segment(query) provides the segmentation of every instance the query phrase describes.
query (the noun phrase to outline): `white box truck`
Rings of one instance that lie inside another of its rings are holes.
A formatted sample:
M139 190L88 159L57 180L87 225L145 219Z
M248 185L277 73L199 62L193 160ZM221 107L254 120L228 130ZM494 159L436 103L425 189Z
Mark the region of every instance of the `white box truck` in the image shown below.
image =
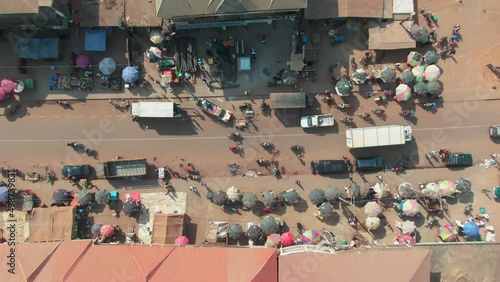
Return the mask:
M307 116L301 117L301 127L304 128L324 127L333 126L334 124L334 119L333 115L329 114L325 114L327 115L319 115Z
M402 145L412 140L412 131L410 126L392 125L387 126L381 126L361 128L346 129L346 135L347 147L352 148L360 148L384 146L397 145Z
M131 113L133 121L139 118L175 118L182 117L182 112L180 106L180 104L172 102L139 102L135 103L131 103Z

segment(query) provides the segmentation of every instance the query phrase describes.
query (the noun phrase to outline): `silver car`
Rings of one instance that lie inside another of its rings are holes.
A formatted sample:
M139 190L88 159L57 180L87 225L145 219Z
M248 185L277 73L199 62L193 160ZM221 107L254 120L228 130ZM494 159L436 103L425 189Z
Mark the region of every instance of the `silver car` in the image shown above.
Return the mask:
M490 137L495 138L499 138L500 136L500 125L493 125L495 126L490 126L489 129L489 133Z

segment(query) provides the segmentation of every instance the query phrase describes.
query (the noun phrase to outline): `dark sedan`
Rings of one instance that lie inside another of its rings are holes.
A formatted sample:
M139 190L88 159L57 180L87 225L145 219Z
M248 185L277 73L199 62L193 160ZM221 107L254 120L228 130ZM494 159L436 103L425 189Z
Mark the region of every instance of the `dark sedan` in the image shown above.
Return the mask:
M347 173L348 171L348 167L344 160L317 160L319 161L315 161L311 162L311 169L313 173L322 174L334 174Z

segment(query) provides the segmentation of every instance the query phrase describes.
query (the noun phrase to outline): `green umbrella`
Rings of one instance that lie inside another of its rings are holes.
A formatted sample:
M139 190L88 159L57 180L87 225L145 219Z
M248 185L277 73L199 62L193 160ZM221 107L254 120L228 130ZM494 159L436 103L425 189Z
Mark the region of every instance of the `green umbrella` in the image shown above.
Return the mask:
M441 91L441 87L439 83L440 82L429 82L427 85L427 87L428 93L432 94L436 94L436 95L440 93Z
M416 66L421 63L419 62L421 61L423 56L420 53L413 51L411 52L410 52L407 58L407 64L411 66Z
M456 182L455 189L462 193L466 193L471 192L472 184L472 183L469 179L465 178L461 178Z
M111 198L109 192L105 190L100 190L95 193L95 201L99 204L105 204L109 202Z
M318 205L322 203L326 200L325 197L324 191L320 189L316 189L312 190L309 196L309 197L311 201L314 205Z
M235 240L239 239L243 234L244 233L242 227L238 224L230 224L228 228L228 237Z
M92 200L92 195L89 191L85 190L80 190L76 197L77 202L81 205L84 206L90 204Z
M411 85L415 84L416 80L416 78L413 73L409 70L404 70L401 75L403 85L404 84Z
M286 191L285 190L284 197L284 201L290 204L293 204L298 202L300 198L300 196L297 190L295 189L290 189Z
M423 82L423 80L425 69L423 66L414 66L412 70L412 74L414 75L416 82Z
M424 56L425 60L425 63L429 65L436 64L438 62L439 58L439 56L437 52L435 51L427 51Z
M357 69L354 73L352 79L356 84L361 84L365 83L368 77L367 73L362 69Z
M267 191L263 193L263 200L262 200L265 205L266 206L271 208L276 206L278 199L277 195L273 192L271 191Z
M325 199L330 202L334 202L339 200L337 199L343 196L343 191L337 187L335 186L330 186L330 187L323 189Z
M279 228L279 226L277 220L272 216L267 216L261 221L260 226L260 227L265 234L268 235L273 234L278 232Z
M416 41L420 43L424 44L428 42L429 42L429 34L430 36L428 29L425 27L421 27L421 34L415 38Z
M352 83L348 80L344 78L340 80L339 80L336 85L336 91L339 96L347 96L351 94L352 92L352 87L353 89Z
M418 95L422 95L428 92L427 84L422 82L417 82L414 86L413 88L413 92Z
M385 83L391 83L395 81L396 79L396 72L394 68L390 67L387 67L382 70L380 78Z
M318 209L321 215L321 216L325 217L329 217L329 216L333 215L333 205L328 202L324 202Z
M250 209L256 206L257 202L258 202L258 198L256 194L252 192L247 192L243 195L242 200L242 202L245 207Z

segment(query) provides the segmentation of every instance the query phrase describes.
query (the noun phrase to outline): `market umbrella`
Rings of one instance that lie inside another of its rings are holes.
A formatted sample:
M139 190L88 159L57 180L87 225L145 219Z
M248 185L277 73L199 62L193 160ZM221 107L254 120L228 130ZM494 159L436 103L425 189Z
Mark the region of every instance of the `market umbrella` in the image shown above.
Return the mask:
M15 93L20 93L24 90L25 86L25 83L21 80L16 80L14 90Z
M334 202L338 201L339 198L343 196L343 194L344 194L342 190L335 186L330 186L330 187L323 189L325 199L330 202Z
M72 194L71 193L67 191L62 189L59 189L53 193L53 197L52 198L54 203L59 204L63 204L66 202L70 202L73 198Z
M254 241L259 240L264 236L264 234L262 230L259 226L255 225L252 225L247 231L247 236L249 239Z
M164 36L161 31L157 30L152 30L150 33L150 41L155 44L159 44L163 42L164 38Z
M360 186L354 183L350 183L348 187L349 194L351 198L360 198L361 196L361 190Z
M371 217L376 217L382 212L381 208L377 202L371 201L372 202L368 202L364 207L364 210L365 214Z
M391 83L395 81L396 79L396 74L397 76L395 69L392 67L385 67L381 72L381 77L380 75L381 80L385 83Z
M5 99L7 96L7 94L3 88L0 88L0 101L6 100Z
M426 67L424 73L424 79L429 82L437 82L441 74L441 71L437 65L430 65Z
M419 35L414 37L417 42L424 44L428 42L429 42L429 32L427 28L425 27L420 27L420 33Z
M397 242L401 244L414 244L416 243L415 238L408 234L401 234L403 235L399 235L396 239Z
M135 202L125 202L123 206L123 211L125 215L130 216L137 216L141 209L141 205L139 203Z
M250 209L256 206L257 202L258 202L258 198L256 194L252 192L247 192L243 195L242 200L243 206Z
M340 96L347 96L351 94L352 92L353 87L351 82L348 80L344 78L337 82L335 89L337 94Z
M102 59L99 64L99 70L105 75L111 75L116 69L116 64L115 60L109 57Z
M439 188L439 196L444 197L451 197L455 195L456 191L456 187L454 182L449 180L443 180L438 182Z
M100 235L106 238L108 238L114 235L115 231L115 228L111 225L107 224L109 225L103 225L100 230Z
M428 65L436 64L438 62L439 58L439 56L437 52L435 51L427 51L425 54L424 59L425 57L425 63Z
M242 228L241 225L237 224L230 224L228 228L228 237L235 240L240 239L243 234L244 233Z
M267 236L266 245L270 247L279 247L281 244L281 238L280 234L278 234L274 233Z
M290 189L286 191L285 192L284 197L284 201L285 201L290 204L294 204L298 202L300 198L300 196L297 190L295 189Z
M412 93L411 89L408 85L404 84L400 84L396 89L396 93L395 95L397 100L401 102L402 101L406 101L411 97L411 93Z
M441 84L440 86L439 82L429 82L427 85L427 92L431 94L436 94L436 95L440 94L442 89L441 88Z
M412 221L407 220L402 223L401 228L403 234L410 234L412 233L416 230L416 226L414 222Z
M366 227L370 230L375 230L379 228L380 226L380 219L377 217L367 217L365 221L365 223Z
M417 217L420 212L420 206L416 200L410 199L412 200L407 200L403 201L400 205L400 209L402 213L409 217Z
M0 86L7 94L10 93L14 92L15 88L15 82L9 79L4 79L0 81Z
M382 198L388 197L390 193L390 190L387 183L383 182L377 182L373 187L373 189L377 197Z
M301 236L301 240L304 245L315 245L321 242L322 238L320 234L317 231L313 230L307 230L303 232Z
M455 186L456 190L460 192L461 193L467 193L471 192L472 184L472 182L467 178L461 178L456 182Z
M318 209L319 213L324 217L330 217L334 213L333 209L333 205L328 202L324 202Z
M357 69L353 74L352 79L356 84L361 84L365 83L368 77L368 76L365 70L361 69Z
M401 75L402 83L405 84L410 85L414 85L416 81L416 79L412 72L413 71L408 70L404 70Z
M261 220L260 227L265 234L268 235L278 232L279 228L279 225L276 219L272 216L266 216L262 221Z
M154 56L158 58L162 58L162 53L161 49L160 49L157 47L150 47L148 50L149 57L150 56Z
M479 226L473 221L468 221L464 224L463 228L463 232L465 236L469 239L476 239L480 236L479 233Z
M9 200L9 188L5 186L1 186L0 189L0 202L4 202Z
M403 183L401 183L398 188L398 193L401 197L406 198L413 196L414 190L414 189L411 183L405 182Z
M283 84L289 84L287 85L294 84L297 82L297 76L296 72L289 70L287 70L283 72L282 77Z
M458 232L456 230L454 226L450 225L446 225L438 228L438 235L441 239L442 241L449 242L455 242L457 239Z
M219 191L215 193L212 199L215 204L221 206L225 205L228 198L227 194L223 191L219 190Z
M95 201L99 204L104 204L108 203L111 199L110 193L106 190L98 190L95 194Z
M309 197L311 201L314 205L318 205L322 203L326 200L325 197L324 191L320 189L316 189L312 190L309 196Z
M413 51L412 52L411 51L407 57L407 64L411 66L415 66L419 65L421 61L423 56L420 53Z
M91 228L91 230L92 234L96 236L100 235L100 231L102 226L102 224L94 224Z
M234 186L233 186L229 188L226 193L227 193L227 198L233 202L238 201L241 199L241 195L239 189Z
M412 73L414 76L417 83L423 81L423 77L424 75L425 69L424 67L419 65L414 67L413 66Z
M127 83L133 83L137 81L139 77L139 73L137 69L135 67L131 66L127 66L122 72L122 76L123 80Z
M76 65L81 68L87 68L90 64L89 57L85 55L79 55L76 59Z
M176 238L174 242L176 246L177 245L188 245L190 243L188 238L185 236L180 236Z
M87 190L80 190L76 196L76 199L79 204L83 206L90 204L93 198L91 193Z
M271 207L269 208L275 207L278 201L278 197L277 196L274 192L271 191L267 191L263 193L263 198L262 200L266 207Z
M413 92L418 95L422 95L427 93L428 91L427 84L423 82L418 82L414 85L413 90Z
M294 235L290 232L286 232L282 234L281 235L281 243L284 247L293 245L295 243L295 239Z

